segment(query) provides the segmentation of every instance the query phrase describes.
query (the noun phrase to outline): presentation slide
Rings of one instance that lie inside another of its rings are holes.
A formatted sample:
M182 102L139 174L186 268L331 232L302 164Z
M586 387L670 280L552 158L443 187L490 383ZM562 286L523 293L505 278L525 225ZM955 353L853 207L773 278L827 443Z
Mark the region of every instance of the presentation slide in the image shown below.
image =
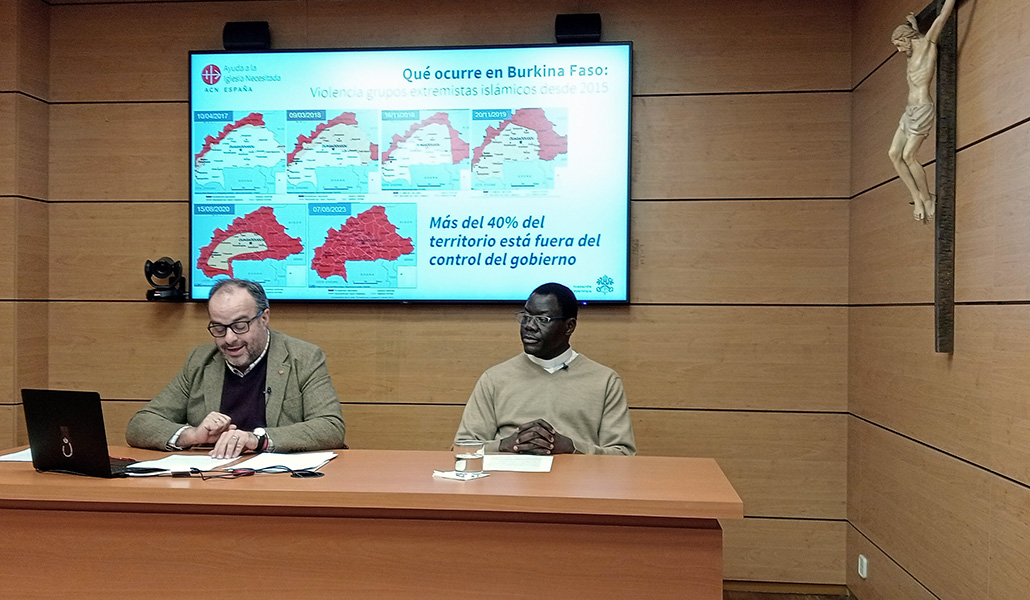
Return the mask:
M191 248L190 297L204 300L219 278L236 277L261 281L271 299L363 301L522 301L537 285L555 280L573 289L579 299L590 302L628 301L629 161L631 76L631 44L419 49L190 53Z

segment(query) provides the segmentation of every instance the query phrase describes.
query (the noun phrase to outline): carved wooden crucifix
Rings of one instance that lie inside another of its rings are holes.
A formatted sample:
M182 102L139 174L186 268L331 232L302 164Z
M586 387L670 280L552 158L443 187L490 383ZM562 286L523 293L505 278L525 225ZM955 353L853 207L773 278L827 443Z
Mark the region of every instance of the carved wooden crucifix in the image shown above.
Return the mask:
M957 61L957 13L952 9L936 39L936 132L935 207L929 209L935 228L935 275L934 279L935 325L935 351L941 353L952 353L954 349L955 217L956 152L957 148L956 129ZM934 0L915 17L921 31L927 31L931 29L947 0ZM919 201L913 188L916 214L919 214ZM911 85L912 69L910 62L909 75Z

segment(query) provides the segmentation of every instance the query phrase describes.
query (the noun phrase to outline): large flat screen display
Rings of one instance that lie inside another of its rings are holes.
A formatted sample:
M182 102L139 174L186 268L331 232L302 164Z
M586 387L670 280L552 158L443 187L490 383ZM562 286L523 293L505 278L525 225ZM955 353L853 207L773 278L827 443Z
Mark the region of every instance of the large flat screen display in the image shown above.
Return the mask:
M361 301L521 301L539 284L554 280L572 288L581 300L592 302L628 301L629 164L631 73L631 45L619 43L594 45L260 52L254 53L196 52L190 54L191 298L204 300L217 279L232 276L260 281L271 299Z

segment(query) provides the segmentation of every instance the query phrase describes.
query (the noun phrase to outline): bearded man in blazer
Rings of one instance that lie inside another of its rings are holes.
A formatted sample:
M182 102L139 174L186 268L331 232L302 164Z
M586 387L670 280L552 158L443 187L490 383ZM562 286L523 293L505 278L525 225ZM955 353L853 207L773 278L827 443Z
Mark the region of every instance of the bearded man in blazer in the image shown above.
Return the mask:
M127 443L137 447L176 451L199 445L214 445L210 453L215 458L233 458L247 452L289 452L344 448L345 426L338 397L329 375L324 354L318 346L269 329L269 303L261 285L247 280L224 279L212 288L207 305L209 320L208 329L215 341L193 349L179 374L160 393L132 417L126 432Z

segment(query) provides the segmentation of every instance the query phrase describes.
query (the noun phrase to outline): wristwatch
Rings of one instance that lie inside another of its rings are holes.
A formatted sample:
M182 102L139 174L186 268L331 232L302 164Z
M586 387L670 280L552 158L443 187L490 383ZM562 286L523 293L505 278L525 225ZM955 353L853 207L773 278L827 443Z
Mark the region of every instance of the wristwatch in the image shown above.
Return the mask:
M254 451L257 453L263 452L267 445L268 441L268 437L266 432L264 428L258 427L253 430L253 434L258 437L257 445Z

